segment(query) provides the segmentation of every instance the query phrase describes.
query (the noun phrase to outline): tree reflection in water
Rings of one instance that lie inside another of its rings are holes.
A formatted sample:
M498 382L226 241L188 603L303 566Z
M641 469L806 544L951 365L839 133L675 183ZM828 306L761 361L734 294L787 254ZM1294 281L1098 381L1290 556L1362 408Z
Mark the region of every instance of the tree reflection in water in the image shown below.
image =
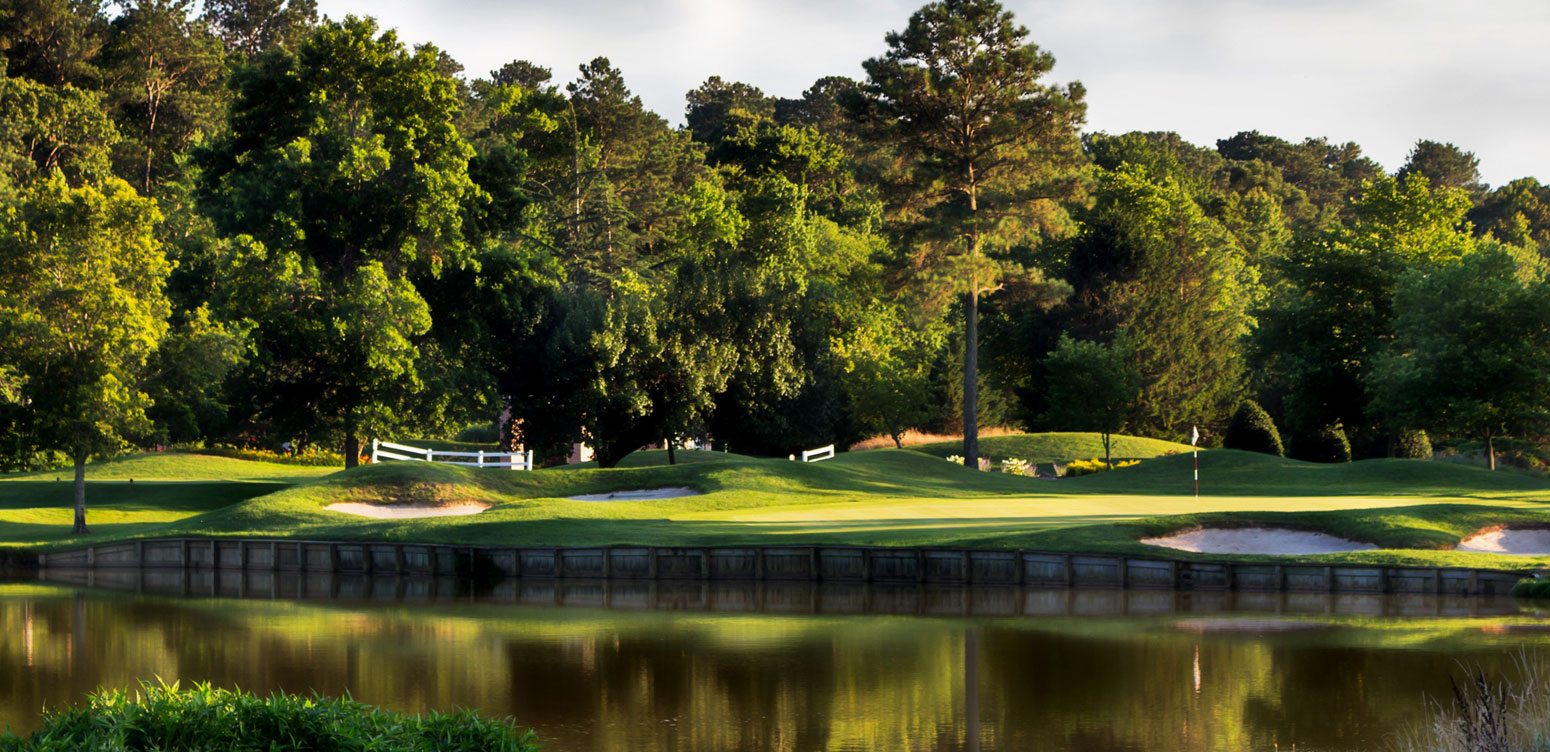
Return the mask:
M22 731L35 726L37 709L75 702L97 686L126 687L155 676L249 689L342 694L407 712L470 706L535 727L551 750L591 750L1223 750L1303 747L1333 750L1375 749L1402 725L1425 715L1424 696L1443 697L1455 658L1500 670L1520 648L1536 653L1550 649L1544 621L1508 602L1250 594L1067 592L774 584L505 582L474 587L462 581L283 581L273 577L202 581L197 573L171 580L93 576L94 589L26 581L0 585L0 724Z

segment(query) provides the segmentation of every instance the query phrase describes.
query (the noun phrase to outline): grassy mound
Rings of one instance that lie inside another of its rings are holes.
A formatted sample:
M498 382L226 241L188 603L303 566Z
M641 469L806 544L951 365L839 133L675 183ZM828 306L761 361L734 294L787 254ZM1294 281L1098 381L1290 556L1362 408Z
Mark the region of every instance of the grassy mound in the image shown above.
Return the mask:
M980 455L994 462L1016 457L1034 463L1066 462L1078 459L1100 458L1104 456L1101 433L1053 433L1018 434L984 437L979 440ZM1112 456L1116 459L1143 459L1161 456L1171 452L1188 453L1192 449L1190 445L1155 439L1118 435L1111 436ZM919 445L911 449L939 457L962 454L962 444L956 440Z
M43 728L26 738L0 733L0 752L71 752L90 749L129 752L246 752L253 749L280 752L323 750L377 750L381 752L429 752L433 750L463 750L469 752L527 752L538 749L531 732L520 733L508 723L485 719L471 711L411 716L388 712L347 698L305 697L280 693L268 698L201 685L181 692L177 685L142 684L143 694L104 690L90 696L85 707L47 712Z
M272 463L180 452L141 453L87 463L87 477L88 481L262 481L289 482L336 472L338 468ZM73 480L73 468L60 469L0 476L0 482Z

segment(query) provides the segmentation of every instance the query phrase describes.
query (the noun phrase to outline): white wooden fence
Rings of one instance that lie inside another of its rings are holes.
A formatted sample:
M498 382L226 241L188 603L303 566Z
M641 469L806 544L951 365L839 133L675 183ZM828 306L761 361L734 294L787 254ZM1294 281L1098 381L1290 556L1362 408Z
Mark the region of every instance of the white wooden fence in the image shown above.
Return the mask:
M801 453L801 461L805 463L821 461L835 457L835 445L831 444L826 446L811 450L806 450ZM790 455L788 459L795 461L797 455Z
M385 459L419 461L425 461L465 466L507 468L513 470L534 470L532 449L524 453L464 452L432 450L382 441L373 439L370 459L373 464ZM441 458L463 458L459 459L445 459Z

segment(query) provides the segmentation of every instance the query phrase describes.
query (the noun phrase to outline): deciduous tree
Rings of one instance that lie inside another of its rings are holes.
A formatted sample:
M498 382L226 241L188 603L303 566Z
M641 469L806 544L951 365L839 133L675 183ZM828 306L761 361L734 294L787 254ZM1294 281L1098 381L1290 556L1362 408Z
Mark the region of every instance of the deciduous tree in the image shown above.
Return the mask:
M162 289L170 267L153 234L160 217L152 201L139 197L131 186L113 177L100 184L72 188L57 174L24 191L19 201L5 208L0 228L0 363L8 364L16 376L16 402L31 414L32 439L37 445L65 452L74 463L74 534L87 534L85 498L86 461L92 456L118 451L128 436L146 433L149 426L145 413L150 401L140 387L146 362L166 333L169 306Z

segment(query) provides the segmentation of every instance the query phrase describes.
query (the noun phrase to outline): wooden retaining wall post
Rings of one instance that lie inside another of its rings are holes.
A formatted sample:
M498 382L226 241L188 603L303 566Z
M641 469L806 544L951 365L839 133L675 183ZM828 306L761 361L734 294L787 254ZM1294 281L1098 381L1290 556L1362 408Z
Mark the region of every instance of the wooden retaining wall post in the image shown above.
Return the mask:
M1074 556L1068 553L1063 555L1063 578L1065 587L1070 588L1074 586L1075 579L1074 574Z

